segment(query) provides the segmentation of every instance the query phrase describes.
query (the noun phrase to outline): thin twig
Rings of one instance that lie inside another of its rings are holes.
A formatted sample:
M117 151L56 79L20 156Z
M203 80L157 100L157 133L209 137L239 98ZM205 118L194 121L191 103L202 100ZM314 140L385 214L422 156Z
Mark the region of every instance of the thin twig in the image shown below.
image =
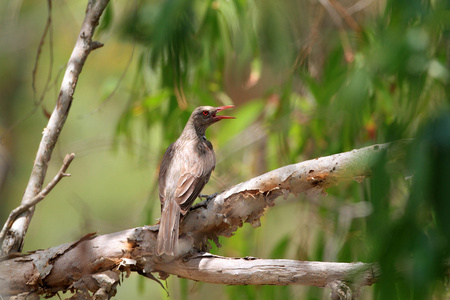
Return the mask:
M334 0L330 0L330 4L332 5L334 9L341 17L350 28L354 31L358 33L362 31L360 26L347 10L346 8L341 5L338 1Z
M374 1L375 0L363 0L359 1L347 9L347 12L351 15L365 9L366 8L371 5Z
M63 177L68 177L71 175L65 173L71 163L75 157L74 153L70 154L67 154L64 159L62 167L53 179L44 189L29 202L26 204L21 205L10 212L7 220L4 225L2 230L0 233L0 240L2 243L7 232L11 227L14 222L19 215L37 204L47 196L50 192L59 182Z
M306 60L310 55L312 51L314 45L318 43L318 38L320 35L320 26L323 20L324 14L325 9L321 6L313 19L314 21L312 25L311 24L311 29L306 39L304 44L296 58L292 72L301 66L303 66Z
M38 65L47 34L49 33L50 37L49 43L50 49L50 56L48 76L42 94L37 102L35 101L35 106L39 106L42 102L47 91L50 80L51 81L53 65L53 39L52 18L52 0L47 0L48 8L48 16L46 25L38 47L35 63L32 73L32 88L35 99L37 94L36 85L36 76L38 69Z

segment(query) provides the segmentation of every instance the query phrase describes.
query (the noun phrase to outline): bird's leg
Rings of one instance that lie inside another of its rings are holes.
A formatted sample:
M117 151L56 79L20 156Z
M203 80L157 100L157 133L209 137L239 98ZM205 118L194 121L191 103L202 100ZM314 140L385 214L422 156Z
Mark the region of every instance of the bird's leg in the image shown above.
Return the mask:
M215 193L210 195L199 194L198 196L202 201L202 198L206 198L205 200L191 207L191 211L192 210L196 209L200 207L206 208L206 207L210 201L214 199L219 193Z

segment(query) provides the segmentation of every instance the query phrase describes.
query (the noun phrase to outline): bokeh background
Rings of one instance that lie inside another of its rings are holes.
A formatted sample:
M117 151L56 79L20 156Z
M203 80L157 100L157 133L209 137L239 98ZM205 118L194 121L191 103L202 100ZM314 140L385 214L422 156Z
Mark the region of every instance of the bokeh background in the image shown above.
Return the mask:
M75 240L89 232L108 233L156 222L159 215L157 179L159 161L168 145L178 137L192 110L199 105L237 105L230 113L238 119L223 121L208 129L207 135L214 145L218 159L216 169L204 192L213 193L281 166L379 143L413 139L401 152L406 154L399 169L389 168L387 157L380 157L371 178L361 183L354 181L330 188L326 197L310 199L302 195L277 201L276 206L267 210L258 229L245 224L232 238L221 238L222 248L213 247L212 252L222 255L346 262L380 262L383 276L379 284L361 289L361 299L449 299L450 207L450 116L449 110L450 81L450 3L445 0L320 0L316 1L222 0L210 1L174 0L160 1L143 0L139 1L110 1L95 37L106 46L91 53L80 76L70 114L53 155L46 182L56 174L66 153L75 153L76 157L68 172L73 176L63 179L37 208L25 240L25 251L47 248ZM56 101L63 73L83 20L87 1L76 0L54 1L1 1L0 11L0 224L4 222L11 209L19 205L28 180L41 135ZM329 290L310 287L226 286L197 283L171 276L166 283L172 299L329 299ZM168 294L156 283L133 274L118 289L117 299L166 299Z

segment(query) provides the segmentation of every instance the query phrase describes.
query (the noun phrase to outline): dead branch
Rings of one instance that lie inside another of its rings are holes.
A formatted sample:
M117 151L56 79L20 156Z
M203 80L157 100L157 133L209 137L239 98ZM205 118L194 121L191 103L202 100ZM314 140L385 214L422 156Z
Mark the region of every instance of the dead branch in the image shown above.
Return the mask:
M180 231L179 252L177 258L159 258L154 254L158 226L136 228L96 237L88 236L75 242L17 257L9 256L0 261L0 295L7 297L13 295L23 294L50 295L60 291L77 291L85 296L97 293L113 295L119 279L118 274L124 271L128 273L132 271L156 280L151 273L159 272L162 279L171 274L194 280L226 284L275 284L279 285L300 284L331 288L334 295L351 295L352 286L372 285L375 281L378 273L376 266L372 264L354 263L345 264L324 262L303 262L287 260L264 260L251 258L233 259L198 253L209 248L208 238L218 243L218 236L230 237L245 221L259 227L259 219L266 208L275 204L275 199L281 196L285 197L289 194L325 195L325 189L342 181L355 180L360 181L366 176L370 175L371 168L380 153L391 148L389 144L373 146L286 166L239 184L219 194L210 202L191 211L181 224Z
M180 225L180 255L189 251L192 247L206 251L210 249L209 240L213 240L219 247L218 236L230 237L245 221L255 227L260 226L260 219L266 208L274 205L274 200L281 196L285 198L291 193L295 195L303 193L309 196L316 196L325 195L326 189L343 181L355 180L361 182L365 177L370 175L372 167L381 152L388 150L394 155L396 150L404 141L393 145L389 144L375 145L360 149L307 161L282 167L237 185L219 194L207 206L191 211ZM182 245L186 245L185 250ZM392 161L397 158L393 157Z
M99 42L93 41L92 38L100 17L110 0L89 0L86 11L86 15L73 51L69 60L55 108L44 131L34 163L28 184L21 202L21 206L29 205L33 200L41 191L50 159L54 148L69 113L78 79L88 55L93 50L101 46ZM7 232L2 244L1 251L3 255L21 251L23 245L23 241L34 211L34 206L31 205L29 209L22 213L15 221L11 227Z
M172 263L154 266L159 271L163 271L166 273L193 280L217 284L238 285L301 285L321 287L325 287L331 283L341 279L347 282L358 280L358 285L371 285L375 282L378 271L376 264L352 263L319 262L313 261L302 261L283 259L261 259L252 257L238 258L229 258L215 255L208 253L202 253L189 258L189 260L177 260Z

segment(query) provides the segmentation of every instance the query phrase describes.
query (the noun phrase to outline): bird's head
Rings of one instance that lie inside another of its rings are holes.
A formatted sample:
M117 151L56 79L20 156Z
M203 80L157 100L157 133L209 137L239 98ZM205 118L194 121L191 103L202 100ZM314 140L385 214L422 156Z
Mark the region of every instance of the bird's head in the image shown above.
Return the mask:
M199 129L205 129L210 126L210 125L223 119L234 119L235 117L221 115L217 115L217 113L226 109L234 108L233 104L228 106L213 107L209 106L201 106L196 108L191 115L192 122L193 122L195 127Z

